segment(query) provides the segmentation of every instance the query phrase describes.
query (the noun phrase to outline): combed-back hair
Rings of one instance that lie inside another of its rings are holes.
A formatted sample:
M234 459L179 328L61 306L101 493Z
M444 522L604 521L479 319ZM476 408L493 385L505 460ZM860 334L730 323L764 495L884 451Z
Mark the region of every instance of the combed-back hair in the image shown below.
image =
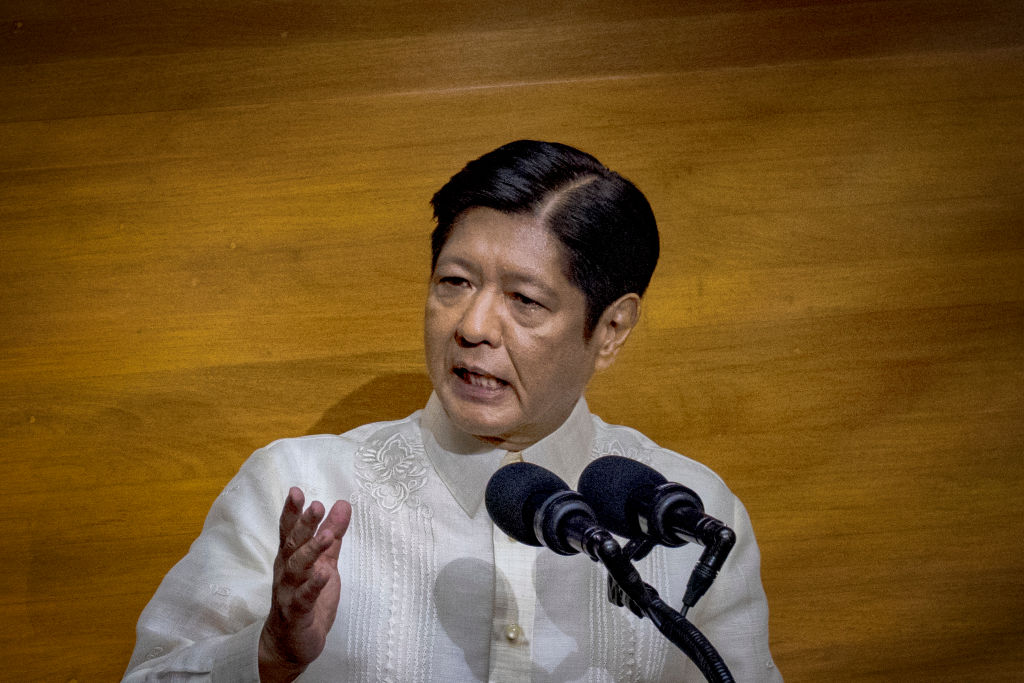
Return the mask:
M633 183L607 168L593 156L565 144L520 139L504 145L470 162L435 193L431 201L437 225L432 234L432 271L458 217L472 207L486 207L509 214L534 214L551 230L565 250L566 277L585 294L587 305L584 335L589 339L601 315L609 305L628 292L644 295L659 257L659 238L655 218L646 198Z

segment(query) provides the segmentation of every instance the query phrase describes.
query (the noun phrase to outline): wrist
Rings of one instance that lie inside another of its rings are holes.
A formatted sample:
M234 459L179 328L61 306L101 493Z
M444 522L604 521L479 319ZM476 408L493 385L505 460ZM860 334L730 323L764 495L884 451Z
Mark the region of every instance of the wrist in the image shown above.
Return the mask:
M306 669L306 665L300 664L289 660L281 655L276 646L276 642L265 625L260 635L258 643L258 667L260 683L289 683L294 680Z

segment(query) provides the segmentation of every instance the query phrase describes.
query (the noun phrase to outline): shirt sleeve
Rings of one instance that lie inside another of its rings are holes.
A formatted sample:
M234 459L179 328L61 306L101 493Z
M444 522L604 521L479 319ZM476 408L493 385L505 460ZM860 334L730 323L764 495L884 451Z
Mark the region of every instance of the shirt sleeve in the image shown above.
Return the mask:
M769 647L769 615L767 599L760 577L760 555L748 513L742 503L730 493L732 500L731 519L722 519L736 534L736 543L719 575L709 591L688 616L708 638L725 661L735 680L770 683L782 681L781 674L775 666Z
M254 453L215 501L208 514L201 533L185 557L171 569L138 619L136 646L123 680L258 681L258 639L270 605L273 565L278 543L278 520L288 487L272 464L267 448Z

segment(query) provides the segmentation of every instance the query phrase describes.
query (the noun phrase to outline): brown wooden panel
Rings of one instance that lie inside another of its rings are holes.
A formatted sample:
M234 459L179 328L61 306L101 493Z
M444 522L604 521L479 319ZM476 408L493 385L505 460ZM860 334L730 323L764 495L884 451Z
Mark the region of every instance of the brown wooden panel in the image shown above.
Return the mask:
M133 643L133 622L162 576L195 538L211 500L252 450L277 437L338 430L415 411L429 393L420 351L430 194L466 160L514 137L539 137L577 144L637 181L653 202L663 232L663 257L645 304L645 318L616 366L595 379L588 396L595 411L713 466L748 504L761 542L777 662L788 680L1017 680L1024 673L1021 491L1024 475L1024 11L1020 2L847 2L343 3L283 0L276 2L9 2L0 11L0 431L5 467L0 483L0 648L18 680L111 680L122 672Z
M559 83L670 72L768 66L793 62L821 62L940 51L969 53L1018 45L1024 26L1020 1L909 0L898 2L685 2L513 3L357 3L310 2L230 3L211 10L208 3L161 3L163 9L118 2L111 9L82 6L69 15L36 3L6 11L8 29L0 59L0 80L6 81L9 106L0 111L0 121L221 107L414 92L480 88L492 89L533 82ZM68 71L66 61L75 60L75 70Z

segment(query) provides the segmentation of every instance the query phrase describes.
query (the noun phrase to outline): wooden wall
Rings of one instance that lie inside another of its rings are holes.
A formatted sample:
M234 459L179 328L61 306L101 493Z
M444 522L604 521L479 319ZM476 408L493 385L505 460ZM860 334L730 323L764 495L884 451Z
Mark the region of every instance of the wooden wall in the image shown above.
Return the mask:
M717 469L748 505L759 534L777 664L791 681L987 681L1024 679L1024 495L1024 4L1010 1L773 2L292 0L6 1L0 9L0 555L0 647L7 680L116 680L133 647L135 619L165 572L186 551L215 495L252 450L280 436L345 429L369 420L400 417L420 406L430 390L421 361L421 305L428 273L429 196L464 162L512 138L564 140L593 153L645 189L660 221L664 255L647 300L644 322L617 366L594 381L591 407Z

